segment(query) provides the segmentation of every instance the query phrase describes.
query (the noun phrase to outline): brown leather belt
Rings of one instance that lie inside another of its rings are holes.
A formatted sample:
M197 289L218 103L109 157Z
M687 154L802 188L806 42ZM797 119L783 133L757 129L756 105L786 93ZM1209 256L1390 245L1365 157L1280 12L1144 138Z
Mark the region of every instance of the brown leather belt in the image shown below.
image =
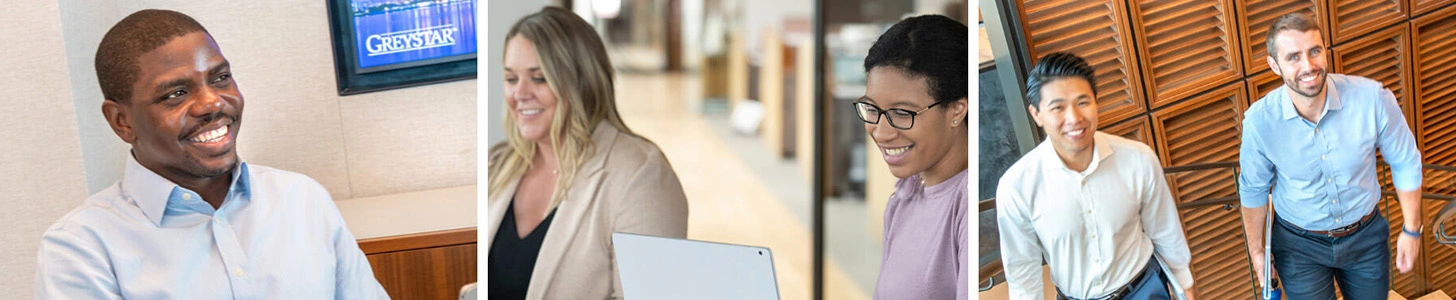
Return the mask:
M1322 235L1333 238L1337 238L1347 236L1354 233L1360 228L1362 224L1373 218L1377 210L1371 209L1373 210L1358 221L1352 224L1342 227L1329 230L1328 231L1306 230L1309 233L1318 235Z

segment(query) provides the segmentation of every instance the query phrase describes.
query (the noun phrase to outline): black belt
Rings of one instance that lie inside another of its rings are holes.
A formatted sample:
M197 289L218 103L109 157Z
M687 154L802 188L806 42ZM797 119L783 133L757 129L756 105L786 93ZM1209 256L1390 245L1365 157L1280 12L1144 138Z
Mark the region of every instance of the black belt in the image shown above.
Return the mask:
M1346 226L1325 231L1312 230L1304 229L1292 223L1286 223L1292 227L1303 230L1311 234L1320 235L1332 238L1338 238L1350 235L1357 231L1363 224L1371 220L1379 210L1377 209L1372 209L1369 213L1356 222Z
M1068 297L1058 288L1057 300L1120 300L1130 292L1133 285L1139 283L1148 272L1149 269L1146 265L1142 272L1141 272L1126 284L1107 295L1101 297L1084 299ZM1154 258L1149 258L1156 260L1155 256Z

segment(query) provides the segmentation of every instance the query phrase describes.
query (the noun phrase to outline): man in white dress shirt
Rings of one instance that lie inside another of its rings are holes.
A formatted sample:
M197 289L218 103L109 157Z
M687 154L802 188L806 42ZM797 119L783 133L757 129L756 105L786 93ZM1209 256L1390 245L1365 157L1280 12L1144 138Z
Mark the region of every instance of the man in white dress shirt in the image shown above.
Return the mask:
M1011 299L1044 299L1041 266L1045 259L1058 294L1056 299L1174 299L1169 286L1185 291L1188 299L1193 299L1193 278L1189 269L1191 257L1174 201L1155 153L1145 144L1097 131L1097 108L1094 71L1082 58L1066 53L1052 53L1042 58L1027 77L1028 110L1048 138L1010 167L999 182L996 198L1002 258Z

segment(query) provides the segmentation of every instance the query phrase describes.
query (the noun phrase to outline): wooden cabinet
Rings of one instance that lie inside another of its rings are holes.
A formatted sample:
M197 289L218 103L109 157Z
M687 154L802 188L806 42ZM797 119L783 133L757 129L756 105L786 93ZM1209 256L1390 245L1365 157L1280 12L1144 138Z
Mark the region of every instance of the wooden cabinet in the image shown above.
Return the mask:
M1130 13L1142 73L1150 105L1155 109L1189 97L1242 79L1244 70L1240 56L1234 13L1231 0L1209 0L1185 1L1158 0L1154 1L1129 1Z
M1071 52L1083 57L1095 70L1099 110L1099 122L1103 124L1114 124L1147 111L1136 58L1128 23L1125 2L1118 0L1096 1L1068 0L1032 0L1019 2L1021 18L1026 24L1024 35L1030 47L1031 61L1053 52Z
M476 228L469 228L360 240L360 247L368 258L376 278L392 298L397 300L418 299L453 300L458 299L460 289L465 285L477 281L477 259Z

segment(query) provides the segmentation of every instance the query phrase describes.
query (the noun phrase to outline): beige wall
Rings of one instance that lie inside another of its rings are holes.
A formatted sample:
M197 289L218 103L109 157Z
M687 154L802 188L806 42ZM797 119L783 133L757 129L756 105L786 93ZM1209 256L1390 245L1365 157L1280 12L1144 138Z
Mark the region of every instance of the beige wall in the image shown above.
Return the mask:
M0 92L0 139L6 147L0 147L0 206L6 207L0 217L0 265L0 299L24 299L32 296L35 253L41 231L93 193L119 180L129 146L119 141L106 125L99 111L101 98L92 63L97 43L111 25L134 11L147 8L166 8L189 14L209 29L229 61L246 100L243 128L239 133L239 152L248 162L304 173L321 182L337 200L473 185L476 181L476 80L470 80L344 97L337 96L325 2L272 0L231 2L89 0L19 1L0 11L8 25L0 28Z
M83 161L70 94L57 2L41 1L20 1L6 4L0 16L8 24L24 24L0 26L0 80L0 144L0 208L0 253L0 299L27 299L33 296L31 290L34 283L35 253L42 231L86 196Z

